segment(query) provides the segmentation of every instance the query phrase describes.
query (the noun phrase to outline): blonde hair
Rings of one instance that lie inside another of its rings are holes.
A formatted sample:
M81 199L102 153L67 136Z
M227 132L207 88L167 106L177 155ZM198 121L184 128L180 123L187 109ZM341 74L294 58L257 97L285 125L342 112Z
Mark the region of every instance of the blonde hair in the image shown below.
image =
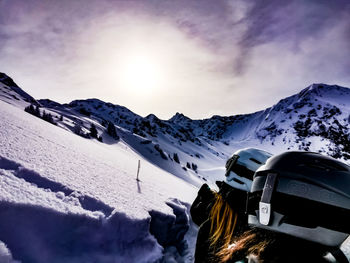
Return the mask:
M305 263L314 262L323 263L327 262L324 257L326 251L325 247L312 242L283 234L261 229L252 229L247 231L235 239L235 243L232 245L222 249L217 255L221 258L221 262L232 262L250 255L252 255L256 258L258 262L269 262L273 263L282 262L286 263L295 262Z
M269 241L263 239L259 236L257 234L254 230L249 230L244 233L238 238L237 239L235 243L228 246L224 248L223 246L222 250L218 253L218 255L221 259L223 263L224 262L230 261L235 254L240 256L243 257L246 255L252 254L258 257L259 257L269 244Z
M210 230L210 246L216 249L229 247L233 240L234 234L237 223L238 217L238 213L233 210L220 194L214 192L215 198L215 203L212 208L210 212L211 225Z

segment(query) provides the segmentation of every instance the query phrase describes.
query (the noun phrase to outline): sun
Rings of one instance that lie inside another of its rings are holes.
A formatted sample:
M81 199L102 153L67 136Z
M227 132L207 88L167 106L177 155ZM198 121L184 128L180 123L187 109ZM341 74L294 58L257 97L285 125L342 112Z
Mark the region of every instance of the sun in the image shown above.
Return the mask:
M124 61L122 68L121 77L122 86L128 90L132 92L137 92L141 93L148 92L156 90L160 86L162 78L162 69L157 61L156 57L149 56L142 54L127 56Z

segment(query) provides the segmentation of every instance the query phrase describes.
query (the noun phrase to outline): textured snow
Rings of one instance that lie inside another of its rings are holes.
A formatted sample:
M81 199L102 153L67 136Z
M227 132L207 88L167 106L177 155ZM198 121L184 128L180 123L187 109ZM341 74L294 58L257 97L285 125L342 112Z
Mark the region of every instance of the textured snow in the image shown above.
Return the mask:
M0 262L3 263L20 263L19 261L13 260L11 252L8 249L4 243L0 241Z
M33 116L16 107L0 101L0 217L0 238L17 259L27 262L154 262L162 258L164 250L157 239L159 232L150 233L151 211L155 211L171 222L185 234L189 224L187 217L183 224L174 224L177 218L174 214L176 210L169 200L182 200L177 202L181 207L182 202L191 203L196 194L196 188L174 176L148 163L122 143L110 145L82 138ZM135 181L138 159L141 159L140 181ZM183 209L179 216L184 217L188 212ZM171 251L171 243L166 249ZM186 256L190 263L191 255ZM169 233L175 230L168 228ZM177 254L170 253L172 257Z
M309 150L334 156L347 161L350 153L348 140L350 117L350 90L336 85L313 84L297 94L284 99L265 110L250 114L225 117L217 116L202 120L193 120L179 113L169 120L160 120L153 113L144 118L123 107L95 99L79 100L64 105L48 100L35 100L4 75L0 80L0 150L0 262L62 262L192 262L197 229L190 220L188 214L189 205L196 195L196 188L205 182L215 188L215 180L224 180L224 166L227 159L236 150L246 147L257 147L276 154L288 150ZM51 113L57 122L57 127L22 111L29 101L42 104L41 110ZM88 134L91 123L95 125L104 143L80 137L73 133L76 123L80 124L84 133ZM105 121L110 121L115 124L120 140L112 139L106 132ZM138 160L141 160L140 181L135 180ZM350 240L342 248L349 256ZM174 160L175 152L179 158L179 163ZM197 166L196 170L192 168L193 163ZM64 121L58 121L61 115Z
M195 188L173 176L141 160L141 170L140 174L141 182L137 183L135 179L136 175L138 155L133 152L124 144L106 145L71 134L24 112L16 108L10 108L1 101L0 155L4 158L17 161L21 167L35 171L39 176L53 180L82 193L97 197L102 201L111 206L116 207L120 210L127 211L132 206L136 207L137 215L142 218L150 208L158 207L167 211L171 210L163 202L170 196L189 201L194 197ZM149 197L145 203L144 196ZM160 195L153 196L154 192Z

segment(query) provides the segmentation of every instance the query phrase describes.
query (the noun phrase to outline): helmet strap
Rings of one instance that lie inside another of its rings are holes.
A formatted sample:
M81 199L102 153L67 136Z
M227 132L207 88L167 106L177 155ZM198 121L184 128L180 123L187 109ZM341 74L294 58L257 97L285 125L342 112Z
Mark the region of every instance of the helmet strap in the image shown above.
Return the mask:
M228 159L225 168L226 166L226 172L225 176L228 177L230 172L234 166L237 162L237 161L239 158L239 156L238 155L234 155L229 159Z
M263 190L263 191L260 202L259 203L259 222L263 225L268 225L270 221L271 215L271 201L273 192L275 187L277 175L276 173L269 173L267 176Z

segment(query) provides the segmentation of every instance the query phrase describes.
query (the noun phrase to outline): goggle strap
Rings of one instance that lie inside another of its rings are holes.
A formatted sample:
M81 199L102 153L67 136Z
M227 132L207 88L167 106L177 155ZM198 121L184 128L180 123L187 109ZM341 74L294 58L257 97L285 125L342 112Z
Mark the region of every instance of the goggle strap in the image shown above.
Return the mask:
M233 155L226 163L225 168L226 166L226 172L225 176L228 177L229 174L235 164L236 164L239 157L238 155Z
M259 222L263 225L268 225L270 221L271 215L271 201L276 182L277 174L273 173L269 173L267 176L263 190L263 191L260 202L259 203Z

